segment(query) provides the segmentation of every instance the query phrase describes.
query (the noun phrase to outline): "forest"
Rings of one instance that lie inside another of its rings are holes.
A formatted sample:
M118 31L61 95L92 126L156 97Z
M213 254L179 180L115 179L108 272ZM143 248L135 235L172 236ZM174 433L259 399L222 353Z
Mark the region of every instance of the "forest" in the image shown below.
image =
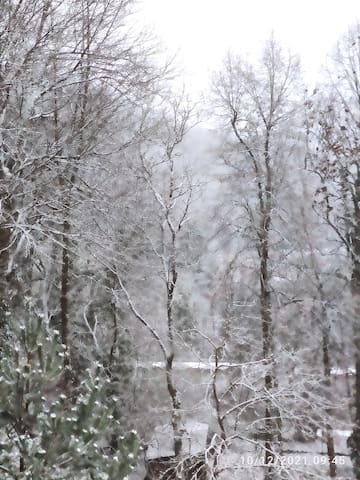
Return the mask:
M0 473L3 480L298 480L315 479L360 480L360 24L351 25L330 53L314 90L304 82L300 59L278 43L274 34L266 41L258 61L251 61L239 51L227 54L220 69L210 76L204 95L194 100L181 82L181 73L155 35L135 22L137 5L134 0L0 0Z

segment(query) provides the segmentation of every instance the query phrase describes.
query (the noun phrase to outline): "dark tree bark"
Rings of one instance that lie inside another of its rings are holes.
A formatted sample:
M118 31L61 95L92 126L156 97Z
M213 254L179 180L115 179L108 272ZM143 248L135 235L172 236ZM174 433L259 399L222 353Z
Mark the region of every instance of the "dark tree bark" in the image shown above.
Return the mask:
M356 187L353 200L355 212L354 219L355 223L351 242L353 250L352 259L353 257L353 267L351 283L354 305L354 310L355 314L354 325L355 368L354 403L355 414L353 431L348 441L351 451L351 457L356 480L360 480L360 187L360 177L357 178Z
M69 290L70 286L69 273L70 268L69 247L69 240L68 236L70 228L69 222L64 220L63 227L63 243L62 252L61 275L61 284L60 307L61 329L61 340L63 345L65 345L66 349L68 348L69 326Z

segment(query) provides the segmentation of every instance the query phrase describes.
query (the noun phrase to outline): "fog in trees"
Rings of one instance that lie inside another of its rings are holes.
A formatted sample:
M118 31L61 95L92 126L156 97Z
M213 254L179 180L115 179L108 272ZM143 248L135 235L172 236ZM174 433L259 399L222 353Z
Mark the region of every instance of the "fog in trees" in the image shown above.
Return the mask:
M301 60L278 43L274 34L265 42L260 58L251 61L239 51L227 54L221 67L209 77L206 94L196 103L181 82L176 60L168 61L157 38L137 25L133 0L82 0L77 2L50 0L0 0L0 388L0 469L3 479L34 479L184 480L360 478L360 259L360 169L359 164L360 26L351 26L331 52L314 91L308 90L301 74Z

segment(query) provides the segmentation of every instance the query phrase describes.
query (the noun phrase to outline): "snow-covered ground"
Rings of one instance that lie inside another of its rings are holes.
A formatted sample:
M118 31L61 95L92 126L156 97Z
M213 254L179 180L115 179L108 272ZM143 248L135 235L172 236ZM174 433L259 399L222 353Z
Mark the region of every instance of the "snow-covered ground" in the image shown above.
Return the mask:
M211 383L215 369L215 363L210 361L176 361L173 365L174 375L181 395L184 433L184 456L208 452L207 458L211 464L213 458L210 454L209 444L218 430L216 415L212 394ZM146 398L147 406L154 404L158 407L148 419L149 423L143 431L152 432L147 441L146 459L151 459L173 455L172 440L172 431L170 423L170 406L165 381L165 364L161 361L138 362L136 371L143 390L147 392ZM296 480L311 479L327 479L329 467L326 449L326 439L325 432L318 429L311 441L294 441L288 440L279 447L279 454L274 460L276 468L286 473L285 478ZM247 418L243 418L238 424L238 432L247 432L242 439L236 438L219 457L220 480L261 480L264 474L264 441L255 440L251 432L247 430ZM335 442L337 473L337 480L352 480L352 466L346 444L347 439L351 433L350 428L334 428L333 434ZM246 365L224 362L219 364L217 383L220 392L227 386L232 374L243 375L243 379L248 377L252 371L262 367L256 362L252 365ZM351 374L351 369L334 368L332 373L341 390L344 375ZM130 480L143 480L145 471L142 464ZM284 436L291 440L292 432L284 432ZM163 404L163 410L159 409L159 404Z
M196 455L205 451L209 426L204 423L191 421L187 421L184 426L183 447L183 455L185 456ZM173 456L174 452L171 441L172 435L172 427L168 424L161 426L157 426L155 430L146 452L146 458L150 459L168 456Z

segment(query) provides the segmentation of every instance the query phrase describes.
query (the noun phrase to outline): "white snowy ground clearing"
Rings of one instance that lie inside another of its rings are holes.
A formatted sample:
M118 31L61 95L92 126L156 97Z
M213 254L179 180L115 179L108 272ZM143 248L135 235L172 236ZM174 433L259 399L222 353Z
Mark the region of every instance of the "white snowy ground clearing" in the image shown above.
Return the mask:
M183 447L183 455L185 456L194 455L205 451L209 425L199 422L187 421L184 426ZM171 425L157 426L147 450L146 455L147 459L150 459L174 455L174 452L171 439L173 434Z
M319 429L317 433L318 438L311 442L302 443L298 442L286 442L287 450L277 457L274 461L275 466L278 470L286 472L287 479L296 480L316 479L321 480L327 479L329 466L324 435ZM218 467L220 473L219 480L262 480L264 476L264 452L262 442L238 440L220 456ZM186 422L185 427L186 431L184 435L184 455L201 453L205 451L208 432L208 425L200 422ZM351 432L347 430L333 430L337 455L335 460L337 467L337 480L349 480L353 479L352 466L346 445L346 441ZM170 424L156 427L146 455L147 459L173 455L172 442L172 432ZM145 475L144 467L140 466L128 479L130 480L142 480Z

